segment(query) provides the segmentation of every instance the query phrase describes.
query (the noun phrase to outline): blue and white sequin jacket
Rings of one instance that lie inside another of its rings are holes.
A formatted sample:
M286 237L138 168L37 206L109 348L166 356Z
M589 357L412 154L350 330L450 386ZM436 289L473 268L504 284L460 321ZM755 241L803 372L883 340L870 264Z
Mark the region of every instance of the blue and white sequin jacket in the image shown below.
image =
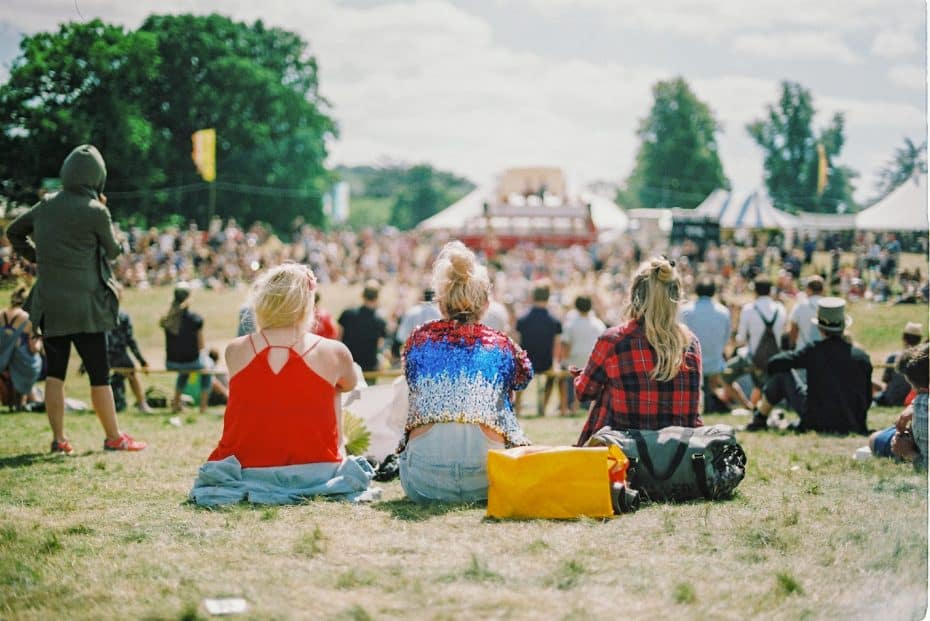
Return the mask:
M525 351L504 334L481 324L463 324L453 321L439 320L422 325L411 334L406 344L404 359L405 374L409 389L409 405L403 445L409 432L421 425L450 422L483 425L502 434L507 447L530 444L516 419L511 401L511 392L524 389L532 378L533 370Z

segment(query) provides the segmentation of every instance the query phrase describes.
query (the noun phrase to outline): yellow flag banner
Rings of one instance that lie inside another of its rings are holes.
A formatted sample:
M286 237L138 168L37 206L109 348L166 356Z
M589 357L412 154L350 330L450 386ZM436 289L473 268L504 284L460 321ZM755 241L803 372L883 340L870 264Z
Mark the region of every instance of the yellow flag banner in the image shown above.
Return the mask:
M818 143L817 146L818 163L817 174L817 194L818 196L822 194L826 186L828 171L828 165L827 158L823 144Z
M216 177L216 131L212 128L198 130L192 134L192 159L197 169L204 181L213 182Z

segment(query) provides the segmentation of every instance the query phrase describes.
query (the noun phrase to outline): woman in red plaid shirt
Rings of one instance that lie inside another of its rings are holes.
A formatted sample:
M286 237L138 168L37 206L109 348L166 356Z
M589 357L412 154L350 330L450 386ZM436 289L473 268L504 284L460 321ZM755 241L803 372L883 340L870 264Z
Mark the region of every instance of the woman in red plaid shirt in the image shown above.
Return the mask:
M686 326L678 321L678 305L681 295L681 281L673 263L665 258L655 258L640 267L633 279L630 304L626 310L624 322L606 331L598 340L584 370L573 369L576 395L580 401L594 400L594 404L578 441L579 447L600 428L607 426L617 429L657 429L669 426L699 427L703 425L699 411L702 377L701 351L698 339Z

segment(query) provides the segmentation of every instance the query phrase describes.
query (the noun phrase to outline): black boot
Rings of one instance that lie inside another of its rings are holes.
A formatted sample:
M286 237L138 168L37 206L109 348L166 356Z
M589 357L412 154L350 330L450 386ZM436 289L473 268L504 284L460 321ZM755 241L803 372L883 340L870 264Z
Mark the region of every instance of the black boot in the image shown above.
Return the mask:
M758 410L754 410L752 421L746 425L745 430L750 432L759 431L767 430L767 417L759 412Z

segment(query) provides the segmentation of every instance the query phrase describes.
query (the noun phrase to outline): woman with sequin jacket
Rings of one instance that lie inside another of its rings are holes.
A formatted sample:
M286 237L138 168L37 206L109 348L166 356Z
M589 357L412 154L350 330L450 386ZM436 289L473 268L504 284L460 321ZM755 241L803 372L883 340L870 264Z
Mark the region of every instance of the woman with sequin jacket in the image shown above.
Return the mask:
M529 444L513 412L512 392L526 387L533 373L527 354L507 336L480 323L481 318L488 307L490 284L486 269L477 262L474 254L458 241L446 244L434 265L433 280L443 318L420 326L408 338L404 354L404 368L409 390L409 408L399 463L401 484L408 497L417 502L442 501L474 501L486 499L488 483L486 465L488 450Z

